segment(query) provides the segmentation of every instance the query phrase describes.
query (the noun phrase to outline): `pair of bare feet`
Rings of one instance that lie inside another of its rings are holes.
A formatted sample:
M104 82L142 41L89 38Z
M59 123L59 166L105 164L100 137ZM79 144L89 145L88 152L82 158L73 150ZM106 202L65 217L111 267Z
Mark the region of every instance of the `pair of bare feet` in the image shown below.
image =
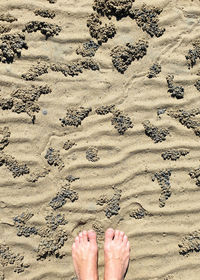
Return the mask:
M127 237L123 232L110 228L105 232L104 255L104 260L105 264L104 273L104 280L123 280L128 266L129 261L130 245ZM96 238L96 234L93 230L81 232L75 239L75 241L72 246L72 255L74 267L78 280L98 280L98 250Z

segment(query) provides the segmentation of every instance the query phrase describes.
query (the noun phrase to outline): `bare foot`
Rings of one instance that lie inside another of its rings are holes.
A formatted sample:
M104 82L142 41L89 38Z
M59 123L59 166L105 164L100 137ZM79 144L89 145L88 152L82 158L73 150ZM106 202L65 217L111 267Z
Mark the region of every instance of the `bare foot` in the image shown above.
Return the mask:
M79 234L75 239L75 241L72 246L72 254L73 262L76 274L78 278L78 280L97 280L98 278L97 265L97 251L98 251L96 239L96 233L92 230L90 231L84 231L80 233Z
M111 228L110 228L106 231L105 235L104 254L105 269L104 272L104 279L107 280L123 280L128 266L129 260L130 247L128 239L124 232L120 232L119 230L115 230L115 231Z

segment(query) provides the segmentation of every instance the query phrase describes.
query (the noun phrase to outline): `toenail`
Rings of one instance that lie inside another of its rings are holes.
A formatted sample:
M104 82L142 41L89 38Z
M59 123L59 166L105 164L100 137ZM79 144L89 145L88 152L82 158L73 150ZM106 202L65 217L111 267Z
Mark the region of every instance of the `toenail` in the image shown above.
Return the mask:
M80 231L79 236L82 237L82 232L81 233Z

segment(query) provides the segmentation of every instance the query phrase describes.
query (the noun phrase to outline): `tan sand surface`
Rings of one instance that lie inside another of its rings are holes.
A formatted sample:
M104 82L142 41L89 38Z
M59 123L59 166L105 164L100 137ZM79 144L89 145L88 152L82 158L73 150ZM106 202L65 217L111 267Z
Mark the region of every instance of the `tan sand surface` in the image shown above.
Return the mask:
M188 70L186 56L194 41L200 37L200 0L159 0L135 0L133 7L141 7L143 3L164 9L159 16L158 26L166 29L161 37L152 37L141 29L132 18L126 17L118 21L113 16L111 20L101 16L102 24L111 22L116 26L117 34L101 45L92 59L99 65L99 71L85 70L77 76L65 76L60 72L55 72L51 70L31 82L20 77L39 61L48 64L70 63L84 58L76 54L76 49L83 43L91 39L86 22L92 11L93 0L58 0L53 5L46 0L0 0L0 13L4 14L9 13L18 20L10 22L0 21L0 25L6 25L12 28L8 34L21 32L27 22L36 20L56 24L62 28L59 34L47 39L39 31L31 33L23 32L29 49L22 49L20 58L15 57L13 63L0 63L0 98L9 98L16 89L48 85L52 92L40 96L37 102L40 108L33 124L30 116L24 112L19 114L10 110L0 110L0 128L9 127L8 145L0 153L12 156L21 164L26 164L31 173L14 177L5 164L0 167L0 244L5 243L14 254L18 253L24 257L23 264L30 264L20 273L14 272L15 264L8 264L2 267L2 254L0 250L0 269L8 280L54 280L71 280L74 276L71 254L71 245L77 233L93 228L98 230L99 260L99 274L101 280L103 275L103 234L108 227L118 228L128 235L131 245L131 258L126 280L200 280L199 252L190 252L185 255L180 254L178 245L185 236L200 229L200 192L195 180L188 175L191 170L199 168L200 151L199 147L200 139L193 131L184 126L176 119L169 116L167 111L182 109L189 111L200 107L200 93L194 85L198 79L199 61L192 68ZM45 217L51 214L64 214L68 223L61 225L50 235L53 241L58 235L57 231L62 230L66 232L67 238L60 250L60 257L54 253L46 256L42 259L37 259L39 242L47 240L38 234L27 237L17 235L18 230L13 219L26 211L35 215L26 224L36 228L47 227ZM133 61L123 75L113 65L110 52L116 45L135 44L140 39L148 41L147 53L143 58ZM111 123L112 113L100 116L94 111L99 107L113 104L124 115L129 117L134 125L121 136ZM70 183L70 188L79 196L73 203L69 198L63 206L54 210L49 204L64 185L69 184L65 178L69 175L80 178ZM170 182L172 195L165 201L165 207L159 207L159 198L162 190L156 179L152 182L152 175L163 170L171 170ZM79 126L61 126L60 118L64 118L67 110L72 107L77 108L81 107L93 109ZM164 141L156 143L145 134L143 122L148 120L156 127L168 129L169 133ZM102 194L109 200L114 194L118 195L120 209L117 214L108 218L105 214L107 203L102 206L96 203ZM174 85L184 87L184 98L180 99L172 98L167 86L166 78L168 74L174 75ZM174 149L184 149L190 152L175 161L162 159L161 153ZM60 159L59 166L49 165L45 156L49 147L59 151ZM56 13L54 18L44 18L33 13L37 9L48 9ZM154 78L147 77L150 68L155 62L161 65L161 72ZM148 213L139 220L129 215L135 210L142 206ZM97 153L91 162L86 157L86 151L91 147L95 147ZM37 172L41 175L36 182L30 182L32 172ZM68 139L76 144L66 151L63 146ZM168 110L159 117L157 113L158 108ZM197 234L197 249L200 235ZM199 120L198 114L195 119Z

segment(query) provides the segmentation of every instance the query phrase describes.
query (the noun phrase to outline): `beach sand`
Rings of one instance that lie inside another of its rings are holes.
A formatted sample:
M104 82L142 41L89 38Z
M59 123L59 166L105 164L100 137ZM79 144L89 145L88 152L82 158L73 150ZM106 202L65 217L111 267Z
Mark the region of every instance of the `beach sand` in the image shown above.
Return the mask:
M58 0L51 4L46 0L1 0L0 30L8 31L0 35L0 48L12 46L13 40L17 40L14 58L0 54L0 107L0 166L0 279L43 280L70 280L75 279L71 255L71 246L76 235L83 230L93 229L97 231L99 251L99 276L103 277L103 250L104 232L109 226L125 232L130 240L131 254L127 280L198 280L200 271L199 261L200 227L200 193L198 185L199 163L200 154L198 129L200 122L198 109L200 105L198 86L199 72L198 42L193 46L200 33L200 0L154 1L136 1L132 3L132 19L129 15L130 10L125 11L123 18L117 20L115 15L99 16L101 23L87 26L87 21L93 11L93 0ZM163 9L154 15L159 27L148 31L162 32L151 35L140 27L141 21L135 17L137 9L141 9L143 3ZM129 61L129 65L125 63L121 74L116 46ZM95 42L89 49L90 57L82 57L84 50L83 44L91 40ZM196 51L196 61L190 66L190 59L186 59L189 50ZM99 37L99 31L106 23L109 30L109 36ZM155 77L148 77L150 68L155 64L156 70ZM34 13L37 9L48 10L42 13L43 17ZM15 34L22 33L21 37L17 35L4 38L5 34ZM91 37L89 30L94 33L97 31L96 38ZM26 24L31 21L38 21L30 26ZM39 30L33 33L31 27ZM9 12L12 17L5 16Z

